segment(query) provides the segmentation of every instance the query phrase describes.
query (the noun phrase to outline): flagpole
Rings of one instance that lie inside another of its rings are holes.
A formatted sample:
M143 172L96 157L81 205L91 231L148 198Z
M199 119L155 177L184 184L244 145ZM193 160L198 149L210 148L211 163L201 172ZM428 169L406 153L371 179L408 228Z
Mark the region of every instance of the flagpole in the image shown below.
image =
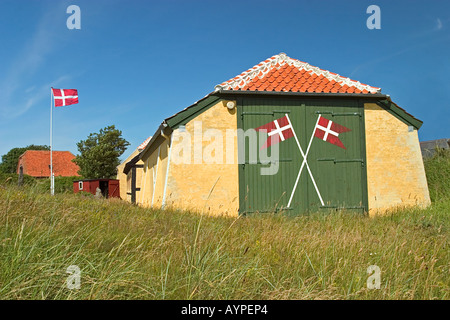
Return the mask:
M53 89L51 86L51 92L50 117L50 187L51 195L54 195L54 186L53 171L52 152L52 114L53 106L52 108L53 96Z

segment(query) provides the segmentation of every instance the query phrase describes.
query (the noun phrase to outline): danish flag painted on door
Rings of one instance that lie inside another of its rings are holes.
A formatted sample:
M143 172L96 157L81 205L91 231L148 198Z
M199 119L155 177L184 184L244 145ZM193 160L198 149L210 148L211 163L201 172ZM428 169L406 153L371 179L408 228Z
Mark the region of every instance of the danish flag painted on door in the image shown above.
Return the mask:
M281 175L277 178L266 179L261 176L260 181L267 181L267 188L274 188L273 198L268 201L257 194L253 195L252 201L245 204L250 211L261 210L270 210L273 205L294 210L307 210L314 208L337 207L349 199L351 206L358 207L362 198L354 185L346 181L358 177L358 169L351 169L351 179L345 176L350 172L348 166L341 168L337 163L347 162L347 158L351 164L357 159L350 159L360 151L360 147L349 143L355 140L353 136L349 138L348 142L350 150L345 153L346 147L341 140L341 134L351 131L358 135L359 130L358 123L352 118L337 118L349 125L351 129L324 117L316 107L293 108L282 117L262 125L259 121L249 122L254 125L255 131L267 133L263 137L261 150L280 143L280 155L284 158L280 167ZM326 176L335 170L337 178L332 180L337 181L344 180L344 184L348 190L357 190L350 196L341 194L341 184L331 187ZM249 169L244 173L247 185L251 184L254 180L258 171L249 164ZM329 147L322 142L327 142L340 148ZM281 143L292 137L291 142L286 144ZM262 111L269 111L274 107L270 106ZM328 162L337 158L340 161ZM321 159L316 157L326 157Z
M351 131L351 129L345 127L323 117L320 115L315 129L314 136L344 149L346 149L342 142L339 138L339 134L345 132Z
M294 136L293 129L292 131L292 126L287 117L285 116L279 119L278 119L259 127L254 130L259 131L267 131L268 137L265 143L260 149L264 149L274 144L278 143Z

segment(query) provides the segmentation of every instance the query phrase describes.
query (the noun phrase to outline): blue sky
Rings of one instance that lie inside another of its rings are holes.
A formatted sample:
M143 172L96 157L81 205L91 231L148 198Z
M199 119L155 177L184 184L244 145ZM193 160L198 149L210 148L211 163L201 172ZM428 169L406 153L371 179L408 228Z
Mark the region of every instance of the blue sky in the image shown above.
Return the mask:
M131 144L123 158L154 132L163 119L190 105L214 90L214 86L235 76L263 60L282 52L293 58L382 89L382 93L389 94L394 102L425 123L418 132L421 141L450 137L449 131L450 117L450 2L445 0L423 1L406 0L386 1L264 1L210 1L190 0L178 1L98 0L94 1L14 0L0 0L0 7L0 140L0 156L13 148L36 144L49 144L50 87L78 89L80 104L53 109L53 150L68 150L77 155L76 142L113 123ZM81 30L70 30L66 27L67 7L73 4L81 8ZM373 3L381 8L381 30L368 30L366 8Z

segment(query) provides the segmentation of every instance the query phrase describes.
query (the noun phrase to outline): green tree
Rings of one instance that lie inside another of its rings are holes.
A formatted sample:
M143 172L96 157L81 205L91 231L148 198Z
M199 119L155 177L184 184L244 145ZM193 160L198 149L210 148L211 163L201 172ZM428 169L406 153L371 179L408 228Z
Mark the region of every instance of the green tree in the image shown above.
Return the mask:
M50 147L45 145L35 145L33 144L26 147L13 148L9 152L2 156L2 161L0 164L0 172L8 174L9 173L16 173L17 171L18 160L19 158L25 151L30 150L50 150Z
M79 174L87 179L114 178L117 173L117 167L120 163L119 157L122 155L130 144L129 142L122 138L122 132L111 125L100 130L100 133L91 133L86 140L83 140L77 143L79 153L73 161L80 167Z

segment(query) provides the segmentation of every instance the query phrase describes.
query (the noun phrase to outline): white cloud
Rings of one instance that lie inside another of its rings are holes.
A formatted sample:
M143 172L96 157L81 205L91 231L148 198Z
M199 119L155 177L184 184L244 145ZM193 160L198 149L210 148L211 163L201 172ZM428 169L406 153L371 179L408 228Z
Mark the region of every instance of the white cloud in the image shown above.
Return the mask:
M34 89L35 91L36 85L35 87L34 85L30 87L25 90L25 93L29 93L33 91Z
M443 28L443 24L440 18L437 18L436 21L436 26L435 30L439 30L438 31L442 29Z
M55 49L55 45L52 40L55 35L55 15L58 11L62 12L59 6L55 6L50 9L46 10L41 19L36 26L34 34L29 38L24 40L23 44L16 57L9 64L9 70L3 74L0 80L0 113L3 118L11 119L19 116L23 114L50 94L50 86L54 85L69 77L65 76L50 84L45 84L46 88L42 85L36 85L36 83L30 83L37 72L42 72L42 67L45 63L48 56Z
M423 32L412 34L409 39L425 38L427 40L417 41L412 45L405 46L399 50L395 51L383 56L380 56L372 60L364 62L364 63L358 66L351 72L350 77L351 77L357 74L363 69L368 67L372 67L375 65L414 50L419 50L423 48L428 47L432 44L442 41L448 41L449 38L448 35L435 37L430 40L430 36L440 30L444 27L444 22L449 21L448 19L443 21L439 18L435 18L436 25L434 29L429 28Z
M50 99L51 93L50 91L52 86L57 86L65 81L69 80L71 78L69 75L65 75L50 83L47 83L41 86L37 89L34 87L24 90L26 94L14 93L17 94L17 100L20 97L20 106L18 106L19 103L15 103L10 105L9 109L2 110L5 117L10 118L15 118L24 114L31 108L38 103L42 103L46 98L48 101L46 106L50 107ZM14 100L13 95L10 99Z

